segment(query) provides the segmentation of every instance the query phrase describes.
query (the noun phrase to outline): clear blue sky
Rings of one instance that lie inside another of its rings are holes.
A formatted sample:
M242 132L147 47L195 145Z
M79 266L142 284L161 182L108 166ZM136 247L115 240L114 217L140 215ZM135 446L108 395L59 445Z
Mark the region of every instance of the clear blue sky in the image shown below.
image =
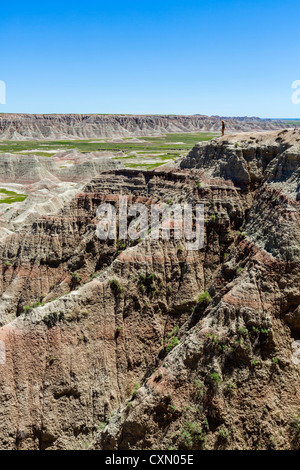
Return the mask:
M55 1L1 2L0 14L0 80L6 81L7 91L6 105L0 105L0 112L57 113L73 113L200 114L233 116L246 115L265 117L300 117L300 105L292 105L292 81L300 80L299 0L273 1L264 0L238 1L234 0L212 1L141 0L113 1Z

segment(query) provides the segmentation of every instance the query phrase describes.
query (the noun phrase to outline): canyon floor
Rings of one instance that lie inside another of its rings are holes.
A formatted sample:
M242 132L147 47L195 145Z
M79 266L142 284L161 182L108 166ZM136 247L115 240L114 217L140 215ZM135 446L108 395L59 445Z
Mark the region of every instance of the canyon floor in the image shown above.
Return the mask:
M172 133L162 134L166 122L162 120L156 135L143 135L140 130L129 136L131 121L125 120L118 135L97 139L91 131L85 140L57 140L44 137L47 130L45 118L37 130L44 135L43 140L32 140L37 126L30 128L30 138L20 141L20 119L15 117L13 130L6 122L0 143L0 247L1 255L0 296L0 449L62 449L136 450L265 449L298 449L300 442L300 291L300 217L300 129L278 129L234 129L233 133L220 137L212 119L209 130L197 133L175 132L184 122L172 123ZM144 239L100 240L97 235L97 207L104 202L118 207L120 194L130 204L204 204L204 244L200 250L189 250L185 239L153 239L150 232ZM64 120L59 123L61 132L69 124ZM151 127L151 119L141 124Z

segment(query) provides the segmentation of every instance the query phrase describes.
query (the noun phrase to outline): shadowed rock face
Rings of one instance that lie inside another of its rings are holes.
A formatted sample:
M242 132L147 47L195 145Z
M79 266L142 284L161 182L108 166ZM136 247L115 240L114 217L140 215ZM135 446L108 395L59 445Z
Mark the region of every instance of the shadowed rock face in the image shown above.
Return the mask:
M300 393L298 388L300 356L297 342L300 338L299 251L299 132L282 133L232 135L196 146L180 164L181 168L148 172L129 170L111 170L94 179L56 215L37 219L30 228L5 237L0 248L2 261L0 319L0 340L5 344L6 362L0 365L0 431L1 449L78 449L88 447L103 449L199 449L204 447L213 449L298 448ZM121 243L99 241L95 233L97 206L102 202L117 202L119 193L129 196L129 204L140 202L149 205L154 202L203 203L205 207L205 234L203 249L187 252L184 241L150 240ZM23 312L25 306L43 298L46 303ZM133 394L136 383L140 388Z
M70 139L85 139L107 137L118 137L152 135L158 135L166 133L207 131L214 132L219 132L221 127L221 118L217 116L169 116L145 115L141 116L129 115L54 115L0 114L0 139L7 140L36 140L43 139L47 140ZM258 118L224 118L226 122L226 129L231 131L264 130L280 129L286 127L285 123L278 121L262 120Z

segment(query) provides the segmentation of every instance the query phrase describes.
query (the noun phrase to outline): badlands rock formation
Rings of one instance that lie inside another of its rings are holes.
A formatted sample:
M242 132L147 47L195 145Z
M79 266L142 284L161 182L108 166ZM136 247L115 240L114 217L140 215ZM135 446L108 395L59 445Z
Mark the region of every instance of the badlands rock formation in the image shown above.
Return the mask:
M33 154L14 154L6 153L0 154L0 164L1 186L20 194L28 195L23 203L6 204L1 202L0 209L0 239L12 230L19 230L25 225L31 223L40 215L49 215L55 213L74 197L93 176L99 175L103 170L112 169L123 166L113 158L115 154L108 152L101 152L81 153L76 149L64 151L57 151L54 156L44 157Z
M236 134L197 145L177 168L149 172L123 169L107 170L90 182L55 215L37 218L30 227L8 235L1 243L0 378L0 442L3 449L298 449L300 436L299 346L300 338L299 248L300 244L299 198L300 130L281 132ZM185 240L146 239L133 241L100 241L96 235L96 209L101 202L110 202L118 206L118 194L128 196L128 203L141 202L149 206L154 202L203 203L205 208L204 247L198 251L187 251Z
M280 129L286 127L286 123L280 121L262 120L258 118L221 118L217 116L208 117L199 115L191 116L133 115L54 115L0 114L0 140L37 140L84 139L108 137L118 137L156 135L178 132L219 132L221 127L221 119L226 119L226 129L230 131L265 130Z

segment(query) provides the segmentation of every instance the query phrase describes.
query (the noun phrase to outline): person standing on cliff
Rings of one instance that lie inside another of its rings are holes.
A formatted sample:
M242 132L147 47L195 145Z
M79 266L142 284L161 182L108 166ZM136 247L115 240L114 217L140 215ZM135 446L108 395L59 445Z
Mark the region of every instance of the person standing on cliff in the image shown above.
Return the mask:
M225 123L222 119L222 136L224 136L225 130Z

